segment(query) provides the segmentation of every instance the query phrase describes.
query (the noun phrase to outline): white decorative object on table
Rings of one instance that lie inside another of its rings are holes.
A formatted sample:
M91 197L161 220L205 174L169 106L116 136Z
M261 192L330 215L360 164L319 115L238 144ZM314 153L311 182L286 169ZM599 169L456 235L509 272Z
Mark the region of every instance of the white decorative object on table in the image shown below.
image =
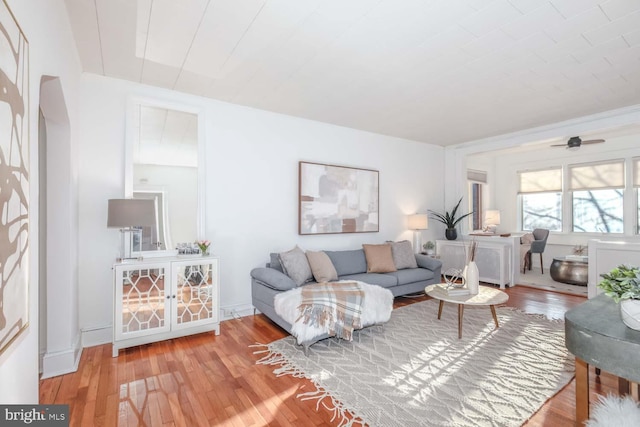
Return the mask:
M466 283L471 295L476 295L479 291L479 273L477 265L474 261L470 261L467 266L466 271Z
M477 295L479 291L479 273L475 258L477 246L477 242L474 240L470 242L468 257L468 261L467 265L465 269L466 275L466 283L471 295Z
M620 301L620 309L622 321L630 328L636 330L640 330L640 300L632 299L629 299Z

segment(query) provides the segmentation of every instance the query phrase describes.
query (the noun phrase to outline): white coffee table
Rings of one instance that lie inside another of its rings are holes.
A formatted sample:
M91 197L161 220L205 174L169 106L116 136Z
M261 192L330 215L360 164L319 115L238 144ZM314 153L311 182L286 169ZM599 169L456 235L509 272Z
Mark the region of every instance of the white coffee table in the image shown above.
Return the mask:
M449 296L446 292L436 285L430 285L425 288L425 293L435 299L439 300L438 317L440 321L443 308L445 302L453 303L458 305L458 338L462 338L462 327L464 308L465 305L476 306L489 306L497 329L499 325L495 309L495 305L503 304L507 302L509 298L508 294L498 289L485 286L479 286L479 293L475 295Z

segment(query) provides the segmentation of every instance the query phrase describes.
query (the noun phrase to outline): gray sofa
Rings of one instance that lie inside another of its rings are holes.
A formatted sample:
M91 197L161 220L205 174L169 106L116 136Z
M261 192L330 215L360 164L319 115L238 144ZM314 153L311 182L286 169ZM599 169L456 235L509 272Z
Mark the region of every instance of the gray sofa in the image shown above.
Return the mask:
M428 256L419 254L415 254L418 268L409 268L387 273L367 273L367 264L363 248L354 250L332 251L325 251L335 268L340 280L355 280L384 287L390 290L394 296L399 296L423 291L427 285L440 282L441 270L441 262ZM284 273L278 258L278 254L272 253L269 262L266 267L256 268L251 271L252 285L252 302L254 307L291 334L291 325L275 313L274 298L277 294L296 287L296 283Z

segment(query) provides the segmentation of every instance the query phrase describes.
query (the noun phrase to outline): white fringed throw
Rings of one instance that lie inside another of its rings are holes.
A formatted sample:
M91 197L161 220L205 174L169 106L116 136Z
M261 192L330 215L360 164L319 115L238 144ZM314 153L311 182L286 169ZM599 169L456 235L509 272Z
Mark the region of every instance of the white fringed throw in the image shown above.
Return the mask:
M353 330L362 328L361 320L362 304L364 293L358 282L323 282L302 287L301 294L302 301L298 307L299 316L296 322L300 322L305 325L317 326L325 329L330 336L351 341Z
M304 399L318 399L318 404L330 405L343 425L363 423L373 426L520 426L536 412L542 404L568 383L574 375L574 359L564 347L564 323L506 308L497 308L501 328L496 329L487 307L466 307L464 315L464 333L462 339L457 339L457 308L446 303L441 320L437 320L438 302L430 300L394 310L390 321L382 327L375 327L354 331L352 342L331 339L318 342L311 347L307 358L292 336L269 344L265 356L257 363L277 366L275 375L293 375L308 378L316 385L317 391L300 395ZM348 411L355 416L355 420L345 416Z
M317 337L328 333L327 328L320 325L306 324L299 320L299 313L298 308L302 303L302 287L298 287L276 295L274 301L274 306L276 313L286 321L292 325L292 335L296 337L299 344L312 341ZM362 302L360 317L361 327L365 327L373 325L387 322L390 318L393 306L393 296L390 290L378 286L368 284L361 282L347 281L338 283L356 283L363 291L365 295Z

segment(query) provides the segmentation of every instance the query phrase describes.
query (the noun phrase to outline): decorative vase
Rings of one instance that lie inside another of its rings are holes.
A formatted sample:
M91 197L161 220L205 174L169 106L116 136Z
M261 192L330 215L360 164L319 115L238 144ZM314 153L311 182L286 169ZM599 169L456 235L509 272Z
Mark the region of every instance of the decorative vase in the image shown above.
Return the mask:
M477 265L474 261L470 261L466 267L466 283L468 288L471 295L475 295L479 293L479 274Z
M640 300L632 299L628 299L620 301L620 310L623 323L630 328L636 330L640 330Z
M454 228L447 228L445 231L445 236L447 240L456 240L457 238L457 230Z

